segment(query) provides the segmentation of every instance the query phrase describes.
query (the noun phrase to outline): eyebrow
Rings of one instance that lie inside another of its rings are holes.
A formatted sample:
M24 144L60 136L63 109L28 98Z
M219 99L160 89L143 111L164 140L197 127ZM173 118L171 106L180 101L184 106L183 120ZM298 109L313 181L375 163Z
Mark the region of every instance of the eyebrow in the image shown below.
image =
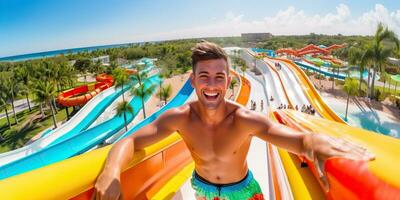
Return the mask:
M203 71L199 72L199 75L203 74L201 73L208 74L210 73L206 71Z

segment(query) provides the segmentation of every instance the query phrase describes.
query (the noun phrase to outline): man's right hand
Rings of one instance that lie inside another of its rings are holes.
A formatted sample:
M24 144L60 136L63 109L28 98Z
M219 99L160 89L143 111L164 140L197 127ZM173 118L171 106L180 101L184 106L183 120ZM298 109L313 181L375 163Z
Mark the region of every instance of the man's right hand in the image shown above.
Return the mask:
M92 195L92 200L116 200L123 199L122 196L121 186L120 179L120 174L121 173L116 170L103 170L101 174L99 175L97 179L94 187L94 191Z

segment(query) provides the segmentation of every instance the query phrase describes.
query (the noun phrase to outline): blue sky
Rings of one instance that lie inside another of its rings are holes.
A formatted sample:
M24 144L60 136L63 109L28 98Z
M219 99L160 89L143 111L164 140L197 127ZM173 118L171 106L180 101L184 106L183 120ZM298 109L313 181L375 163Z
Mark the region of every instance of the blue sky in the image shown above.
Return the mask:
M400 33L400 1L338 1L334 0L328 1L316 0L294 1L281 0L277 1L257 0L204 0L200 1L178 0L145 0L139 1L125 0L0 0L0 57L51 50L89 46L143 41L212 36L240 35L241 32L270 32L274 34L307 34L311 32L330 34L372 34L378 20L387 23L395 32Z

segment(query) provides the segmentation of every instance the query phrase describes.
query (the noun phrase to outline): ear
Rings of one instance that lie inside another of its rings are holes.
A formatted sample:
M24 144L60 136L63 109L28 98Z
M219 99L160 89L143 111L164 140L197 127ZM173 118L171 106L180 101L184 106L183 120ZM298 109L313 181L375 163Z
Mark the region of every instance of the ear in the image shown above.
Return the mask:
M195 79L194 81L195 77L193 71L190 75L190 82L192 87L194 88L194 83Z

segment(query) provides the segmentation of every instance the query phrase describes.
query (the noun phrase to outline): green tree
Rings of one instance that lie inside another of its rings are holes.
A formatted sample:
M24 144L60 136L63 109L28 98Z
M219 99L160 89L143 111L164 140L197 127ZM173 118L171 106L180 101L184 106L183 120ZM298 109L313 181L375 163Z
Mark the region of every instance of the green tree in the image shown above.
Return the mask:
M10 129L11 127L11 125L8 113L7 104L6 99L7 101L7 95L0 87L0 111L4 109L5 111L7 121L7 125L8 125Z
M384 84L383 89L383 93L385 93L386 82L389 80L390 82L390 75L386 72L385 71L381 73L381 79L383 79Z
M96 74L94 75L98 75L105 72L105 67L103 65L100 60L97 60L92 66L90 69L90 72Z
M157 94L159 97L161 102L163 100L165 103L166 104L168 103L168 99L171 97L172 93L172 87L170 83L169 85L168 85L164 87L160 87L159 92Z
M155 89L155 85L152 85L148 87L147 88L145 84L142 84L137 87L133 87L131 91L133 95L137 96L141 98L142 105L142 109L144 117L145 118L146 118L146 114L145 107L144 103L145 99L151 95Z
M233 78L230 83L229 86L229 87L232 91L232 96L234 96L234 87L238 85L238 83L237 79L235 79Z
M119 68L117 68L113 70L112 73L114 79L114 83L116 90L119 87L121 87L122 93L122 97L123 101L125 101L124 96L124 85L128 83L129 79L129 76L125 69Z
M361 93L361 84L363 79L363 75L364 69L365 60L363 60L363 52L359 49L355 47L351 47L348 52L348 58L349 64L357 66L359 66L359 75L360 73L359 80L359 93Z
M30 75L27 68L29 66L23 65L16 69L16 78L23 83L23 90L22 90L26 97L26 100L28 105L29 111L32 111L32 109L30 105L29 96L29 89L30 79Z
M109 66L106 67L105 72L105 73L110 74L112 74L112 71L118 67L118 65L116 61L111 61Z
M142 87L143 82L146 81L149 75L148 71L144 70L143 71L144 67L140 65L136 65L135 68L136 70L137 68L137 73L133 74L131 77L132 80L138 82L140 87L141 85Z
M348 108L349 100L350 96L353 96L357 94L358 88L358 81L356 79L350 78L349 77L345 79L345 83L343 87L344 91L346 92L348 96L347 97L346 109L345 120L347 121Z
M88 58L79 58L81 59L77 59L74 65L75 69L80 72L80 73L84 75L85 82L87 82L87 73L90 69L92 65L92 61Z
M54 127L55 128L57 128L56 117L55 119L55 114L52 102L53 97L56 95L56 90L54 86L54 85L49 82L42 81L38 80L35 85L34 90L37 100L40 105L41 109L42 117L44 117L44 115L42 105L43 103L47 103L50 108L52 116Z
M127 101L123 101L119 103L118 102L117 109L117 116L122 116L123 114L124 120L125 131L128 131L127 124L127 119L126 114L127 112L133 114L134 112L133 108Z
M377 71L384 71L384 68L388 57L392 54L393 50L392 48L388 48L386 43L383 42L386 41L391 41L395 43L397 49L399 49L399 41L396 35L393 31L389 30L387 26L385 26L381 23L379 23L371 45L369 49L368 47L366 54L366 57L371 58L373 62L373 70L372 81L370 91L370 97L373 98L374 96L375 77Z
M15 93L18 92L20 86L19 85L19 84L14 77L14 73L12 72L4 72L0 75L3 80L2 83L3 89L7 96L7 100L10 100L12 106L13 114L15 121L16 124L19 124L18 119L16 115L14 102L15 100Z

